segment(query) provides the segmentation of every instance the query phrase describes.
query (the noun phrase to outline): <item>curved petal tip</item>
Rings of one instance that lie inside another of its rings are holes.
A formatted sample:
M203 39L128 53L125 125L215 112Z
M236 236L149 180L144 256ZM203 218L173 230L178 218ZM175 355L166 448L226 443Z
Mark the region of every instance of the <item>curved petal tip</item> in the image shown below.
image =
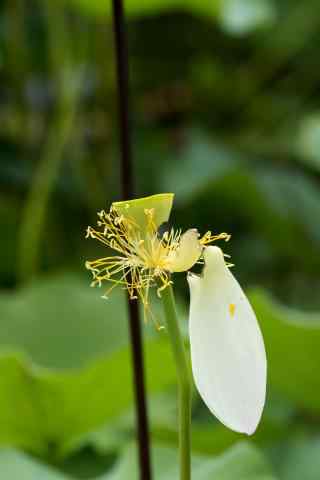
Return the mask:
M250 435L254 432L260 420L265 402L266 388L266 355L262 337L256 317L242 289L225 264L222 251L217 247L207 247L204 253L206 263L202 277L187 276L191 292L189 329L190 335L192 368L195 381L199 393L210 410L220 421L233 430Z

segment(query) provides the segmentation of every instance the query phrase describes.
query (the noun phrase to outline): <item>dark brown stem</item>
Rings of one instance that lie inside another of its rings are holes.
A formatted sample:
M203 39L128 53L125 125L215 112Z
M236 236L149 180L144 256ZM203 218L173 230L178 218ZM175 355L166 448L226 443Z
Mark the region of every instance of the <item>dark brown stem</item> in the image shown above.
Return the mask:
M115 39L119 110L119 118L121 149L121 169L122 191L123 199L128 200L134 197L133 176L132 153L130 134L129 109L129 69L127 39L124 17L123 0L113 0L113 16ZM151 480L150 451L150 446L144 373L143 349L138 305L136 301L130 301L128 296L129 319L134 378L135 402L139 455L140 476L141 480Z

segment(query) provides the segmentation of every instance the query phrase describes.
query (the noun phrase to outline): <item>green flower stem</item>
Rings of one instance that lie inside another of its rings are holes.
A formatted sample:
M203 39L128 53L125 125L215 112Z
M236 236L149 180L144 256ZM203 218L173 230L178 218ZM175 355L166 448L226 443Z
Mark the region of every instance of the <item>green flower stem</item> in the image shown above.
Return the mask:
M178 383L179 407L179 444L180 466L180 480L191 480L191 471L190 436L191 414L191 388L189 364L182 335L180 329L177 316L173 288L170 286L163 290L161 294L166 320L168 333L170 338L171 345L176 364Z

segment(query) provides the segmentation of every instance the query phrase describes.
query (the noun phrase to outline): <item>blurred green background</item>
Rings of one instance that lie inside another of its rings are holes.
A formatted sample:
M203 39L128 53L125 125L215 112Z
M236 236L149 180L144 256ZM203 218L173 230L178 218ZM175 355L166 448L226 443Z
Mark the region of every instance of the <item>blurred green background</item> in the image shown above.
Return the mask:
M192 435L194 480L318 480L320 476L320 255L320 80L319 65L320 13L318 0L126 0L130 57L135 182L139 196L168 191L177 193L171 220L177 227L232 232L232 241L225 246L235 265L234 271L252 301L263 331L269 362L269 385L266 409L258 433L249 438L228 431L212 417L194 393ZM135 468L134 422L125 298L119 290L107 302L100 299L101 290L89 288L90 274L84 270L84 261L102 255L103 247L84 238L86 226L95 224L97 212L120 198L116 90L110 0L0 0L0 18L0 183L1 260L0 265L0 478L4 480L138 479ZM177 479L177 449L175 371L165 332L157 332L151 323L144 327L155 480ZM182 323L187 324L187 288L183 273L176 279Z

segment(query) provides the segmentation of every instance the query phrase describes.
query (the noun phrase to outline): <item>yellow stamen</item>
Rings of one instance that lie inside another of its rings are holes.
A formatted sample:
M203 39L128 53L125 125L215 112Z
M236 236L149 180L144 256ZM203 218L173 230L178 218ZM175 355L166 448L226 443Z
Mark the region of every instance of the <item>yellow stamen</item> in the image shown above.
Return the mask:
M112 290L119 285L127 290L131 299L139 298L143 302L145 317L150 314L159 329L160 327L150 309L149 300L149 292L151 287L156 287L158 296L161 296L161 292L171 284L171 273L177 271L186 271L199 261L204 246L219 239L229 240L230 236L224 233L217 235L213 235L208 231L200 240L196 231L191 230L182 235L181 230L171 229L159 237L155 220L155 209L145 209L144 214L146 218L145 225L143 229L128 215L124 213L119 214L116 208L112 207L108 213L103 210L98 213L97 230L91 227L87 227L86 238L94 238L107 247L115 251L116 255L86 262L86 268L92 272L93 280L91 285L100 287L105 280L112 284L108 290L104 293L103 298L107 298Z

